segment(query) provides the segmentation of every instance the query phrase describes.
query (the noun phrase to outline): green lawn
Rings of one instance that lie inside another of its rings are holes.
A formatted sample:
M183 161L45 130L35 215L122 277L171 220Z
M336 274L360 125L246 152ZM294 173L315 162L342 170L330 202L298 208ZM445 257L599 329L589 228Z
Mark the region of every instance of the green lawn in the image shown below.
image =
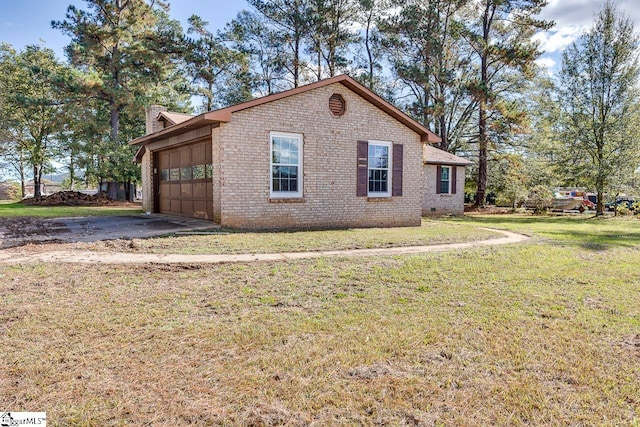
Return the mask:
M142 209L136 206L129 207L115 206L103 206L97 207L83 206L33 206L25 205L20 202L12 202L10 203L0 203L0 218L7 217L18 217L22 216L41 217L65 217L96 216L127 215L141 213Z
M556 244L570 244L581 245L590 249L594 249L612 246L622 246L635 247L640 244L640 218L631 216L614 218L614 217L597 218L592 216L549 216L545 217L522 214L520 215L469 215L464 217L451 219L448 223L462 224L508 230L548 239Z
M323 259L245 264L164 266L33 264L0 267L0 349L0 409L46 411L51 426L198 425L466 425L568 425L639 426L640 418L640 238L640 221L534 218L502 216L434 221L432 228L481 225L532 233L534 238L527 243L421 255L348 259Z

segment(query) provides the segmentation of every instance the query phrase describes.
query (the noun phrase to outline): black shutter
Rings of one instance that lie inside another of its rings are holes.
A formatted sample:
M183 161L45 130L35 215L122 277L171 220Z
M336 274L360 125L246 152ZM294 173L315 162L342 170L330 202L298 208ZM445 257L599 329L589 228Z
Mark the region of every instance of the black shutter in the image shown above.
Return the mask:
M368 194L368 141L357 141L357 197L366 197Z
M441 194L442 181L441 180L442 171L442 167L441 165L437 165L436 172L436 194Z
M403 145L399 144L393 144L393 152L392 159L393 163L392 168L393 168L392 183L392 196L402 196L403 176Z
M457 166L451 166L452 177L451 178L451 194L456 194L457 180Z

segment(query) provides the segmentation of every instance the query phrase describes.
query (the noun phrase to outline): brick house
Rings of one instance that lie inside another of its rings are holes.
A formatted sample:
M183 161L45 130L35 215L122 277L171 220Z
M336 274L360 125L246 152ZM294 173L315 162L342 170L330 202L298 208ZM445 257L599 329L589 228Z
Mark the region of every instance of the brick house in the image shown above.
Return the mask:
M473 163L468 160L425 144L423 152L423 168L425 188L423 192L422 209L423 216L434 215L464 215L464 199L465 167Z
M423 212L441 214L449 211L462 212L461 188L454 185L449 198L427 198L425 194L432 165L430 156L440 151L427 144L440 141L436 135L348 76L341 75L287 91L196 116L168 112L161 106L149 106L146 111L147 134L129 143L139 147L135 159L142 167L143 206L146 211L209 219L224 226L253 229L266 228L310 228L418 226ZM452 158L461 160L448 184L464 184L464 160L452 155L444 167L451 172ZM437 203L435 212L424 203Z

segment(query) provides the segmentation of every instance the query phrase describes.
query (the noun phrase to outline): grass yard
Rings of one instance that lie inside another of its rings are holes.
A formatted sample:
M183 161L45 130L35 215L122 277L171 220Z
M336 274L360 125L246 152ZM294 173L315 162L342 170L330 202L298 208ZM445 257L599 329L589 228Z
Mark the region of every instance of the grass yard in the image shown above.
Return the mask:
M278 232L245 232L223 231L205 235L184 235L143 239L134 239L130 242L114 241L97 242L86 246L95 250L110 250L114 249L132 252L167 254L219 254L264 253L360 249L443 244L483 240L502 237L496 233L479 229L474 225L447 223L439 221L423 220L422 227L377 228L310 231Z
M141 207L133 205L129 206L40 206L25 205L19 202L13 202L11 203L0 203L0 219L5 218L26 216L37 217L49 217L47 218L59 217L103 216L122 215L128 215L142 213Z
M0 408L16 411L46 411L51 426L198 425L580 425L639 426L640 414L640 221L504 217L476 217L438 222L433 227L488 226L532 233L536 238L525 244L410 256L355 259L320 259L281 263L165 266L96 266L49 264L0 266L0 349Z

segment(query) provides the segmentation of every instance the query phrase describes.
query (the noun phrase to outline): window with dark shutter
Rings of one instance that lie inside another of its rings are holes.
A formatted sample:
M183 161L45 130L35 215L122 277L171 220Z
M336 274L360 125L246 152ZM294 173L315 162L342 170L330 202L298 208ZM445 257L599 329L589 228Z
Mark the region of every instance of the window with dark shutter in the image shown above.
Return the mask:
M438 165L437 164L436 171L436 194L441 194L442 181L441 180L442 170L442 166Z
M402 196L402 192L403 164L403 145L399 144L393 144L393 151L392 160L393 164L392 168L393 172L392 177L392 196Z
M368 141L357 141L357 197L366 197L368 194Z

